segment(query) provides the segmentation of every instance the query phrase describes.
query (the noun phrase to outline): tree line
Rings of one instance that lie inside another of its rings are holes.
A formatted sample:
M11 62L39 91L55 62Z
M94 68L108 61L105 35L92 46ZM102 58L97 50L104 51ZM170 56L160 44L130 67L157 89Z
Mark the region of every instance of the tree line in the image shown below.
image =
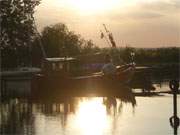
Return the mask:
M127 63L131 62L131 55L132 51L135 55L134 56L134 60L137 65L146 65L150 66L151 65L168 64L178 64L180 61L180 48L178 47L171 47L153 48L140 48L128 47L129 46L125 47L116 48L114 52L113 50L114 55L111 55L115 57L113 58L116 59L120 62ZM105 48L101 50L103 51L106 52L111 52L113 51L108 48ZM119 58L119 59L116 58L120 57Z

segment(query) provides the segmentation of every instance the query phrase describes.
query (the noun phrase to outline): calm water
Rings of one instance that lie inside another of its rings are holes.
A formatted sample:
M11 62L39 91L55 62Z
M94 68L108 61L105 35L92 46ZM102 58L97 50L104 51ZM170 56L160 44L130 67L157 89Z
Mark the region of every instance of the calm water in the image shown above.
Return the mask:
M172 116L172 96L168 94L163 95L165 96L143 97L136 97L130 101L121 99L109 98L94 97L84 98L64 98L61 102L57 103L28 103L25 101L13 100L7 103L1 104L0 108L1 112L0 121L1 128L0 129L0 134L37 135L173 135L173 130L170 126L169 121L169 117ZM165 85L161 88L157 88L160 89L168 89ZM178 106L180 102L180 96L178 96ZM178 113L180 113L180 106L178 109ZM180 135L180 129L179 132Z

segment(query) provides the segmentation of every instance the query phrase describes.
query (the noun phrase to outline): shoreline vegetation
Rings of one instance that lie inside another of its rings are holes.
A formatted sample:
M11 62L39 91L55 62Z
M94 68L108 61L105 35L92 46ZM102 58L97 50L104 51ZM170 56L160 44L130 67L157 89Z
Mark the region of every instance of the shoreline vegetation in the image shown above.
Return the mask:
M32 42L26 45L21 45L14 47L14 45L5 46L1 45L1 70L15 69L18 67L40 67L43 59L43 50L47 57L85 57L88 55L94 57L93 55L98 53L105 54L111 54L115 64L123 64L131 62L131 53L135 53L134 60L137 66L163 67L167 67L174 66L179 67L180 55L180 47L173 47L151 48L137 48L129 46L124 47L110 48L101 48L94 44L92 40L86 40L81 37L81 35L76 34L68 29L66 25L61 23L45 27L41 33L40 37L36 36Z

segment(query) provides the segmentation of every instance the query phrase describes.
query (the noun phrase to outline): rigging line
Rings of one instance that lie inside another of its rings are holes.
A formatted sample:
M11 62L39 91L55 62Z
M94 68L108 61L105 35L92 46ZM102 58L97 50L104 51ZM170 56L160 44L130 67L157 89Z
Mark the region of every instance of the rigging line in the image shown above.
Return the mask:
M35 20L34 23L35 33L37 36L38 40L40 44L40 46L43 56L43 58L47 58L47 56L44 48L41 40L41 36L37 29L37 27L35 23Z
M107 33L109 34L110 33L107 29L106 25L104 23L103 25L106 32Z

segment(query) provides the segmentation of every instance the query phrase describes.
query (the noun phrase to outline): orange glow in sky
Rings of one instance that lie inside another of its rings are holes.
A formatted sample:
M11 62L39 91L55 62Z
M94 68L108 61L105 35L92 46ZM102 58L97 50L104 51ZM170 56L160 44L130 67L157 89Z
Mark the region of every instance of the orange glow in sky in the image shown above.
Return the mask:
M69 0L68 3L71 8L73 8L78 9L76 10L83 14L97 14L102 12L106 12L112 10L118 6L119 9L124 3L126 3L125 1L119 0Z
M180 46L180 1L176 0L42 0L40 5L37 8L35 16L38 28L41 30L46 26L54 24L61 22L66 24L70 30L76 33L81 35L84 39L92 39L97 46L102 47L109 47L100 37L100 33L99 31L103 29L102 24L105 23L109 29L110 29L114 36L117 46L122 47L129 45L133 47L155 47Z

